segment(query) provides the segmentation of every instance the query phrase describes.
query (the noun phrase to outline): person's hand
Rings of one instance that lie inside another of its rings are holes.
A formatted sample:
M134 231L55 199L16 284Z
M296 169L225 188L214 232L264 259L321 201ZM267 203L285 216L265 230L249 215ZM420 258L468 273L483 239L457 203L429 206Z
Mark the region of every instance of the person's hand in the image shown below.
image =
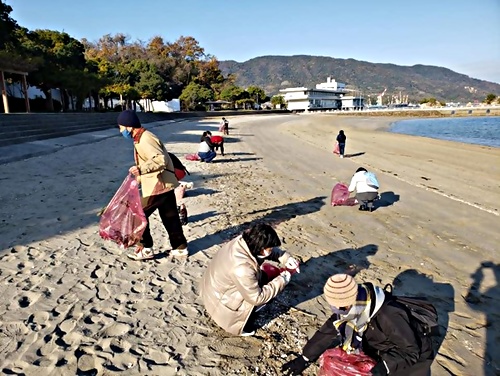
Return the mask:
M139 176L140 175L140 171L138 167L137 166L133 166L129 168L129 173L135 176Z
M301 375L304 370L309 366L309 362L305 360L304 356L300 356L284 364L281 368L281 372L285 375L293 376L297 376Z
M291 273L289 271L285 270L281 272L280 275L284 280L286 285L287 284L290 282L291 277Z
M286 269L290 270L290 271L294 270L299 273L300 272L299 267L299 261L297 260L293 257L289 257L285 265Z
M372 368L371 373L374 376L387 376L388 374L386 364L382 361L380 361Z

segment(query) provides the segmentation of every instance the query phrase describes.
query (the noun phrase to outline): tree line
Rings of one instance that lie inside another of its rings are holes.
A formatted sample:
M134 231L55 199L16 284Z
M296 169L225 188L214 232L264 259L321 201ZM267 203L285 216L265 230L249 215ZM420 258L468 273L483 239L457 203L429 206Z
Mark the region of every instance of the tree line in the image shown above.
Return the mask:
M112 100L120 97L120 107L131 108L139 99L165 101L175 98L181 99L182 110L206 110L205 102L213 100L230 101L233 107L244 108L253 107L254 103L261 103L269 99L262 88L251 86L245 89L237 86L233 75L223 76L217 58L205 52L196 39L189 36L180 36L175 42L165 42L161 36L155 36L146 42L130 40L125 34L105 35L97 41L92 42L86 39L78 40L63 32L52 30L29 30L19 25L10 15L12 8L0 0L0 70L6 70L5 76L8 83L18 82L20 76L7 71L17 71L28 72L28 84L38 88L44 93L46 110L54 111L51 89L60 89L62 96L62 110L73 108L81 111L86 100L94 104L96 110L115 109L118 104Z

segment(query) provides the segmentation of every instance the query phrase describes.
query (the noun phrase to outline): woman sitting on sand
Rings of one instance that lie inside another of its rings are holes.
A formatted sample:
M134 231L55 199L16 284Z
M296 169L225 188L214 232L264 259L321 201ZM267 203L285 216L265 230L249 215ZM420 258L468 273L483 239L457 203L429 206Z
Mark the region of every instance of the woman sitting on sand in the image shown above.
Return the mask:
M291 275L289 271L283 271L275 278L269 281L260 268L261 264L266 260L278 261L285 264L287 269L298 269L298 261L285 252L275 248L281 245L281 241L273 228L266 224L256 224L222 247L215 255L209 264L202 279L200 288L204 306L211 317L218 325L231 334L244 336L253 335L251 314L256 311L275 297L281 292L290 281Z
M207 131L204 131L200 139L200 143L198 149L198 157L199 155L201 161L209 163L210 162L216 157L216 153L214 150L214 146L211 141L210 137L207 133Z

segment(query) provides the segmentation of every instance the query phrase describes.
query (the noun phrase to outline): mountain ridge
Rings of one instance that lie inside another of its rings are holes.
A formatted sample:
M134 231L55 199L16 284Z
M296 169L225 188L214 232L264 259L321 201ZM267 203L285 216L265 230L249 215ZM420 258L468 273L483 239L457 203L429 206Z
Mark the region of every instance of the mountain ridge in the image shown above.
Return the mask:
M286 56L282 55L267 55L253 58L243 62L232 60L220 61L220 68L225 75L234 73L237 86L247 87L253 85L261 87L269 94L278 94L279 90L288 87L304 86L310 88L321 82L325 82L328 75L339 82L346 83L348 89L361 91L365 97L369 95L373 97L387 88L386 96L398 95L401 90L402 95L408 95L411 101L418 101L424 98L434 97L439 100L450 102L466 102L483 101L488 93L500 94L500 84L495 83L471 77L454 71L445 67L422 64L407 66L390 63L375 63L353 59L342 59L325 56L299 55Z

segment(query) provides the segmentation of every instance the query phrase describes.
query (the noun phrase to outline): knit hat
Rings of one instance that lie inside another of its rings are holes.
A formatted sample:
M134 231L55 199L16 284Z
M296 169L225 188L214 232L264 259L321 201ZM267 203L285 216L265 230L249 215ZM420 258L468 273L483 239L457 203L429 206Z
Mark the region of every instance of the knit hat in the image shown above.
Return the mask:
M355 304L358 291L358 285L355 281L354 278L346 274L337 274L330 277L324 287L324 294L327 301L331 306L338 308L351 306Z
M141 128L141 123L135 111L131 110L125 110L120 113L117 120L118 124L124 126L124 127Z

